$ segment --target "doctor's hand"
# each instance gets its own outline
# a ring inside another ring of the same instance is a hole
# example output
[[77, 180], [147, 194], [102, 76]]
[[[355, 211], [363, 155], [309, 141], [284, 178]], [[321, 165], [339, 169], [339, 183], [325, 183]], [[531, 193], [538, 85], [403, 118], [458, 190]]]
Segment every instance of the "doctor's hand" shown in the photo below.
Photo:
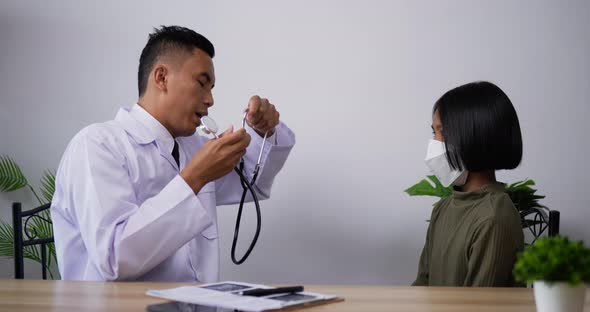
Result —
[[247, 124], [255, 130], [262, 138], [267, 131], [270, 137], [274, 132], [275, 127], [279, 124], [279, 119], [280, 115], [273, 104], [272, 104], [265, 98], [261, 98], [256, 95], [250, 98], [247, 109], [248, 112], [246, 116]]
[[185, 167], [180, 173], [181, 176], [193, 190], [196, 194], [206, 184], [228, 174], [236, 165], [242, 156], [246, 153], [246, 149], [251, 140], [250, 135], [246, 133], [245, 129], [240, 129], [234, 132], [232, 127], [227, 130], [217, 139], [210, 140], [196, 153]]

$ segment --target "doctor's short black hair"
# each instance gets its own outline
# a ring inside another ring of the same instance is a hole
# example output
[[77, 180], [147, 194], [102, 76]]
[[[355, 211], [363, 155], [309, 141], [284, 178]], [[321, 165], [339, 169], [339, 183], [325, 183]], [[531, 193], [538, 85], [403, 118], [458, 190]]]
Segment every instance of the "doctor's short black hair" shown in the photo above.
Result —
[[159, 57], [172, 53], [180, 51], [191, 53], [194, 48], [199, 48], [212, 58], [215, 54], [214, 46], [209, 40], [200, 34], [190, 29], [179, 26], [162, 26], [158, 29], [154, 28], [154, 32], [149, 35], [149, 39], [140, 56], [138, 74], [138, 89], [140, 98], [145, 93], [150, 73]]
[[513, 105], [508, 97], [499, 87], [492, 83], [483, 81], [463, 85], [446, 92], [435, 104], [433, 108], [433, 114], [438, 111], [442, 126], [442, 135], [447, 151], [446, 157], [451, 168], [458, 170], [466, 170], [474, 172], [491, 170], [514, 169], [520, 164], [522, 157], [522, 137], [518, 117]]

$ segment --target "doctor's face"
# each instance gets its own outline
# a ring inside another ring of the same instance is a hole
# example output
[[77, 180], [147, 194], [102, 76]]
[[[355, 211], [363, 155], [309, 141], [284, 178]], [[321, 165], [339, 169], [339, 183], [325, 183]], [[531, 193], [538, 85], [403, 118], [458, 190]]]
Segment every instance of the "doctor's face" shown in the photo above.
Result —
[[189, 136], [195, 133], [196, 129], [201, 123], [200, 118], [208, 114], [208, 109], [213, 106], [214, 102], [212, 92], [215, 82], [214, 69], [212, 59], [202, 50], [195, 48], [191, 54], [180, 64], [171, 69], [170, 73], [167, 77], [166, 108], [166, 112], [168, 124], [166, 126], [174, 137], [183, 136]]

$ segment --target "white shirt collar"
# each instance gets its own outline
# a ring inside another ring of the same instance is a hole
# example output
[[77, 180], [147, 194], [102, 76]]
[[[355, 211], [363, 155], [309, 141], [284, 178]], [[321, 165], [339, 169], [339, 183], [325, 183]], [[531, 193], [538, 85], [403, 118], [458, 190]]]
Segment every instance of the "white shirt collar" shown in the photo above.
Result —
[[145, 143], [155, 141], [162, 152], [171, 153], [174, 145], [174, 139], [167, 129], [154, 117], [142, 107], [136, 103], [129, 109], [125, 109], [130, 117], [143, 126], [141, 130], [137, 128], [133, 130], [144, 132], [139, 135]]

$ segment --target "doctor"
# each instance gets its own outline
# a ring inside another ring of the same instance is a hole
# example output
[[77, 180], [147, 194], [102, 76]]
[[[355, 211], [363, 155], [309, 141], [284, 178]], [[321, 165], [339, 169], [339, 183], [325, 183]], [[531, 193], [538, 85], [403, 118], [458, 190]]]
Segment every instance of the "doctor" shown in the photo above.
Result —
[[214, 103], [212, 95], [215, 79], [213, 63], [214, 48], [210, 41], [192, 30], [177, 26], [162, 27], [151, 34], [140, 58], [138, 75], [139, 101], [128, 109], [120, 109], [114, 120], [88, 126], [74, 137], [65, 151], [56, 176], [56, 189], [51, 207], [58, 264], [61, 277], [67, 280], [139, 280], [187, 282], [192, 281], [211, 282], [219, 279], [219, 244], [216, 206], [239, 202], [242, 192], [240, 181], [233, 169], [241, 157], [245, 157], [245, 175], [251, 175], [261, 147], [264, 134], [269, 132], [255, 189], [261, 198], [269, 198], [273, 180], [284, 164], [295, 141], [294, 135], [279, 119], [279, 114], [268, 100], [253, 95], [248, 102], [247, 129], [225, 131], [219, 139], [208, 140], [196, 134], [195, 129]]

